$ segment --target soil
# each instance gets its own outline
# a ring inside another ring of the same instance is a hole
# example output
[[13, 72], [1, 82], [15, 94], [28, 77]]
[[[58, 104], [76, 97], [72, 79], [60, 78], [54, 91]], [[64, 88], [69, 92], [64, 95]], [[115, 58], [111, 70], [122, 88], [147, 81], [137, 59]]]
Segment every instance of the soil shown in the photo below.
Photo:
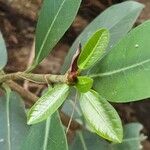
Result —
[[[34, 47], [34, 43], [35, 29], [37, 21], [39, 9], [40, 9], [42, 0], [0, 0], [0, 29], [4, 36], [7, 45], [9, 61], [5, 69], [6, 72], [11, 72], [22, 71], [26, 69], [31, 62], [33, 55]], [[59, 72], [70, 46], [79, 34], [89, 23], [91, 21], [101, 12], [112, 4], [121, 2], [121, 0], [83, 0], [80, 10], [74, 22], [71, 27], [63, 37], [54, 49], [52, 53], [45, 59], [35, 71], [37, 73], [51, 73], [55, 74]], [[144, 150], [150, 149], [150, 134], [149, 136], [150, 130], [150, 104], [149, 100], [143, 100], [143, 101], [126, 104], [120, 104], [115, 106], [119, 113], [124, 123], [139, 121], [145, 126], [143, 131], [149, 138], [144, 143]], [[146, 6], [144, 10], [139, 18], [137, 22], [140, 23], [150, 18], [150, 0], [137, 0], [142, 3]], [[43, 87], [35, 85], [36, 84], [27, 83], [23, 85], [33, 92], [38, 93]]]

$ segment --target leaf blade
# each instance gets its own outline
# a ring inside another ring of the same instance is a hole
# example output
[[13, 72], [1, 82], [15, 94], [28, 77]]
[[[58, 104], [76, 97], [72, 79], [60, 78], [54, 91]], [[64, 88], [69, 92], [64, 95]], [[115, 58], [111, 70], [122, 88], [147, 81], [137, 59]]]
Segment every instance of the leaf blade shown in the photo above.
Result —
[[[81, 42], [82, 45], [84, 45], [91, 35], [95, 32], [100, 28], [106, 28], [109, 30], [110, 34], [110, 42], [108, 47], [109, 51], [113, 46], [115, 46], [118, 41], [131, 29], [136, 20], [143, 8], [143, 5], [137, 2], [129, 1], [128, 2], [124, 2], [120, 4], [115, 5], [111, 7], [106, 10], [101, 14], [92, 22], [88, 25], [75, 41], [70, 49], [70, 50], [66, 58], [61, 71], [63, 73], [65, 73], [68, 69], [71, 62], [71, 58], [72, 58], [75, 51], [78, 46], [79, 43]], [[128, 12], [127, 10], [128, 7]]]
[[23, 141], [24, 143], [24, 139], [26, 136], [29, 128], [26, 123], [26, 117], [24, 105], [19, 95], [16, 94], [18, 93], [11, 92], [9, 97], [8, 98], [7, 100], [5, 96], [1, 97], [0, 98], [0, 136], [0, 150], [12, 150], [10, 149], [20, 150], [21, 146], [20, 146]]
[[22, 150], [31, 150], [35, 149], [38, 150], [47, 150], [51, 149], [58, 150], [68, 150], [67, 141], [63, 126], [60, 119], [58, 111], [57, 111], [50, 117], [45, 121], [35, 125], [31, 126], [29, 133], [25, 140], [25, 141], [22, 146]]
[[[39, 64], [49, 53], [57, 43], [67, 30], [73, 21], [79, 8], [81, 1], [82, 0], [61, 0], [57, 1], [49, 0], [44, 0], [44, 3], [41, 10], [37, 26], [36, 33], [36, 37], [35, 54], [35, 58], [33, 66], [35, 66]], [[61, 26], [60, 24], [61, 22]]]
[[105, 53], [105, 50], [108, 44], [109, 38], [109, 33], [107, 29], [101, 29], [97, 31], [90, 37], [90, 38], [86, 44], [84, 46], [78, 59], [78, 66], [80, 70], [84, 70], [89, 68], [94, 65], [97, 61], [101, 59], [102, 55]]
[[149, 89], [150, 91], [150, 87], [148, 83], [150, 82], [149, 78], [150, 72], [149, 73], [150, 64], [150, 60], [149, 56], [150, 54], [148, 49], [150, 49], [150, 45], [148, 41], [150, 32], [150, 21], [147, 21], [141, 25], [137, 27], [133, 30], [117, 44], [107, 56], [102, 60], [100, 66], [99, 64], [99, 68], [94, 68], [91, 72], [95, 74], [96, 78], [95, 79], [94, 88], [104, 97], [108, 100], [114, 102], [127, 102], [139, 100], [150, 97]]
[[7, 52], [4, 40], [2, 35], [0, 31], [0, 70], [3, 69], [4, 65], [5, 66], [7, 62]]
[[62, 85], [58, 85], [53, 88], [50, 87], [46, 93], [40, 98], [39, 99], [33, 106], [28, 113], [28, 124], [34, 124], [40, 122], [44, 120], [49, 116], [53, 114], [61, 105], [64, 101], [68, 95], [69, 91], [69, 86], [66, 84], [60, 84]]
[[123, 134], [121, 122], [119, 117], [117, 113], [113, 107], [104, 99], [94, 91], [90, 90], [92, 91], [86, 92], [88, 93], [81, 94], [80, 103], [81, 108], [84, 115], [87, 121], [91, 127], [93, 131], [95, 131], [98, 135], [103, 137], [104, 138], [117, 143], [122, 141], [122, 138]]

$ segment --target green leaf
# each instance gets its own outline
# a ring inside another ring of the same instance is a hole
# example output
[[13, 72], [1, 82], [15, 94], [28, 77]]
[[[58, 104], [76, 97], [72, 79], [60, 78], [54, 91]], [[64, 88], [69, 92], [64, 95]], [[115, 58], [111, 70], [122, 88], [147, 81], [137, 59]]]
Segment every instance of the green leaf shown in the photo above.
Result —
[[75, 86], [76, 86], [79, 91], [84, 93], [88, 91], [92, 88], [93, 83], [93, 79], [85, 76], [81, 76], [77, 77], [77, 82]]
[[73, 141], [69, 147], [70, 147], [69, 150], [77, 150], [75, 149], [84, 150], [82, 149], [87, 150], [107, 150], [141, 150], [142, 146], [141, 143], [145, 137], [140, 134], [141, 128], [142, 130], [142, 125], [138, 123], [131, 123], [124, 126], [124, 137], [122, 143], [117, 144], [111, 143], [109, 143], [103, 139], [92, 133], [87, 131], [88, 130], [83, 130], [81, 133], [81, 131], [77, 133]]
[[102, 13], [93, 21], [88, 25], [76, 40], [72, 46], [67, 56], [61, 72], [64, 73], [68, 70], [69, 67], [73, 56], [77, 48], [79, 43], [81, 42], [82, 45], [84, 45], [94, 32], [95, 33], [98, 29], [102, 28], [106, 28], [109, 30], [110, 34], [110, 40], [109, 44], [108, 49], [109, 50], [118, 43], [118, 42], [132, 27], [135, 21], [139, 15], [142, 9], [143, 9], [143, 5], [137, 2], [132, 1], [128, 1], [123, 3], [115, 5], [114, 5], [107, 9]]
[[141, 124], [137, 123], [131, 123], [126, 125], [125, 124], [124, 131], [124, 138], [122, 143], [120, 144], [113, 144], [112, 146], [114, 150], [124, 150], [128, 149], [129, 150], [141, 150], [142, 148], [142, 141], [143, 141], [147, 138], [142, 134], [140, 133], [143, 128], [143, 127]]
[[73, 21], [76, 15], [80, 5], [81, 1], [82, 0], [44, 0], [44, 3], [41, 10], [37, 26], [36, 32], [36, 36], [35, 53], [34, 67], [40, 63], [51, 51], [67, 30]]
[[26, 138], [21, 150], [56, 150], [68, 150], [67, 142], [65, 133], [64, 132], [63, 126], [60, 120], [60, 118], [58, 112], [55, 112], [54, 114], [45, 121], [32, 126], [31, 127], [28, 135], [27, 138]]
[[20, 97], [16, 93], [12, 92], [7, 92], [7, 99], [5, 96], [1, 97], [0, 98], [0, 150], [20, 150], [21, 146], [21, 143], [24, 142], [24, 139], [27, 134], [28, 130], [28, 127], [26, 123], [26, 116], [25, 112], [24, 105]]
[[89, 68], [95, 64], [99, 59], [100, 61], [100, 59], [105, 52], [105, 50], [108, 44], [109, 40], [109, 34], [108, 30], [104, 29], [99, 29], [101, 30], [96, 31], [90, 38], [86, 44], [84, 46], [77, 62], [78, 66], [80, 70], [84, 70]]
[[91, 76], [95, 78], [94, 83], [94, 88], [98, 92], [104, 97], [108, 100], [114, 102], [126, 102], [135, 101], [150, 97], [150, 77], [150, 44], [149, 40], [150, 36], [150, 21], [147, 21], [133, 30], [116, 45], [112, 50], [101, 62], [101, 63], [98, 68], [93, 68], [92, 73], [95, 73]]
[[81, 95], [80, 100], [80, 104], [83, 114], [84, 115], [92, 130], [94, 131], [100, 136], [111, 141], [120, 143], [122, 140], [122, 138], [123, 134], [121, 121], [117, 113], [113, 107], [103, 98], [97, 93], [94, 91], [92, 90], [86, 93], [82, 94]]
[[54, 113], [62, 104], [65, 100], [68, 95], [69, 91], [69, 86], [66, 84], [59, 84], [61, 85], [57, 85], [53, 88], [50, 87], [46, 93], [40, 98], [39, 99], [33, 106], [29, 111], [28, 114], [28, 124], [34, 124], [42, 121], [46, 119]]
[[[87, 130], [81, 130], [83, 131], [78, 131], [75, 136], [74, 140], [72, 142], [69, 146], [69, 150], [112, 150], [111, 148], [111, 144], [110, 144], [106, 141], [95, 134], [91, 132], [90, 132]], [[121, 148], [120, 150], [122, 150]]]
[[4, 65], [5, 66], [7, 62], [7, 52], [4, 40], [3, 39], [1, 32], [0, 33], [0, 70], [3, 69]]

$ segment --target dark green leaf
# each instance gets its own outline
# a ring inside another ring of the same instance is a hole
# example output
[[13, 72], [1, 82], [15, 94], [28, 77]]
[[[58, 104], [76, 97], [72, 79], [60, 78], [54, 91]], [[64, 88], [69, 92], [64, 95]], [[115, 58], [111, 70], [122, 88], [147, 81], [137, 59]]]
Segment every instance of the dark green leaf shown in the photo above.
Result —
[[33, 66], [35, 67], [37, 65], [46, 57], [57, 43], [67, 30], [73, 21], [76, 15], [81, 2], [81, 0], [44, 0], [44, 2], [39, 18], [36, 31], [36, 37], [35, 54], [35, 58]]
[[150, 97], [150, 49], [150, 41], [149, 43], [150, 35], [150, 21], [147, 21], [133, 30], [117, 44], [107, 56], [103, 59], [102, 59], [101, 63], [98, 68], [93, 68], [92, 72], [93, 74], [94, 72], [93, 77], [95, 77], [94, 84], [94, 88], [104, 97], [108, 100], [110, 101], [117, 102], [127, 102], [139, 100]]
[[0, 31], [0, 70], [4, 68], [3, 67], [6, 65], [7, 61], [7, 53], [5, 43], [2, 36], [1, 32]]
[[89, 150], [141, 150], [142, 147], [141, 142], [141, 140], [142, 142], [144, 137], [141, 135], [140, 134], [141, 128], [142, 130], [142, 125], [138, 123], [132, 123], [125, 125], [124, 130], [124, 137], [123, 142], [119, 144], [109, 143], [103, 139], [94, 134], [89, 132], [85, 130], [81, 131], [77, 133], [73, 142], [70, 146], [69, 150], [77, 150], [75, 149], [82, 150], [86, 150], [86, 147]]
[[77, 48], [79, 43], [81, 42], [82, 45], [84, 45], [92, 34], [96, 32], [98, 29], [102, 28], [106, 28], [109, 30], [110, 34], [110, 42], [108, 47], [109, 51], [113, 46], [115, 46], [118, 41], [131, 29], [135, 21], [139, 15], [142, 9], [143, 9], [143, 5], [139, 3], [133, 1], [129, 1], [127, 2], [126, 2], [112, 6], [106, 10], [101, 14], [85, 28], [85, 29], [76, 40], [72, 46], [66, 58], [65, 62], [63, 66], [62, 71], [64, 74], [68, 69], [69, 67], [73, 56]]
[[10, 92], [12, 93], [7, 93], [7, 100], [5, 96], [1, 97], [0, 98], [0, 150], [20, 150], [21, 146], [21, 143], [24, 142], [24, 139], [27, 134], [28, 130], [28, 127], [26, 123], [26, 116], [25, 112], [24, 105], [20, 97], [16, 93]]
[[94, 91], [92, 90], [88, 92], [81, 94], [80, 101], [80, 105], [83, 113], [92, 130], [94, 131], [100, 136], [111, 141], [116, 142], [121, 142], [123, 134], [121, 121], [117, 113], [113, 107], [103, 98], [97, 93]]
[[55, 113], [45, 121], [35, 125], [31, 126], [29, 133], [23, 145], [21, 150], [68, 150], [67, 142], [63, 127], [61, 122], [59, 116], [58, 112]]
[[78, 62], [78, 66], [80, 70], [84, 70], [89, 68], [95, 64], [99, 59], [100, 61], [100, 59], [105, 52], [105, 50], [108, 44], [109, 40], [109, 34], [108, 30], [104, 29], [99, 29], [101, 30], [96, 31], [90, 38], [86, 44], [84, 46], [80, 55], [77, 64]]
[[140, 133], [143, 128], [143, 126], [141, 124], [137, 123], [132, 123], [125, 125], [124, 130], [124, 138], [122, 143], [120, 144], [113, 144], [112, 146], [114, 150], [128, 150], [126, 149], [131, 150], [141, 150], [142, 148], [142, 144], [140, 143], [144, 140], [145, 140], [146, 137], [144, 135], [140, 134]]
[[93, 84], [93, 79], [85, 76], [80, 76], [78, 77], [77, 78], [77, 82], [75, 86], [76, 86], [79, 91], [84, 93], [90, 90]]
[[39, 99], [33, 106], [28, 113], [28, 124], [34, 124], [42, 121], [46, 119], [54, 113], [62, 104], [65, 100], [68, 95], [69, 91], [69, 86], [66, 84], [59, 84], [61, 85], [57, 85], [53, 88], [50, 87], [46, 93], [40, 98]]
[[[83, 131], [79, 131], [77, 132], [73, 141], [70, 145], [69, 148], [69, 150], [111, 150], [111, 144], [110, 144], [103, 139], [98, 136], [97, 135], [86, 130], [81, 130]], [[120, 150], [122, 150], [121, 148]]]

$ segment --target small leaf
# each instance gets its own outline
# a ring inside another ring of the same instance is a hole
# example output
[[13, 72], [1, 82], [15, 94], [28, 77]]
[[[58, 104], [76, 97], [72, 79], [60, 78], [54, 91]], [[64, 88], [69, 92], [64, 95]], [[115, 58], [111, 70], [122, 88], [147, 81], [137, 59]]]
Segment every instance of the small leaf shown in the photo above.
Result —
[[77, 78], [77, 83], [75, 85], [79, 91], [84, 93], [88, 91], [92, 88], [93, 83], [93, 79], [85, 76], [80, 76], [78, 77]]
[[54, 114], [45, 121], [31, 126], [30, 130], [28, 135], [24, 141], [23, 145], [22, 146], [21, 150], [68, 150], [67, 140], [66, 137], [63, 126], [60, 120], [59, 113], [56, 111]]
[[81, 1], [82, 0], [44, 0], [44, 3], [42, 7], [38, 21], [36, 32], [36, 36], [35, 53], [35, 58], [33, 66], [35, 67], [37, 65], [51, 52], [53, 48], [61, 38], [67, 30], [73, 21], [76, 15], [80, 5]]
[[94, 84], [93, 86], [95, 90], [108, 100], [114, 102], [128, 102], [140, 100], [150, 97], [150, 41], [149, 43], [150, 36], [150, 20], [149, 20], [140, 25], [131, 31], [113, 48], [109, 54], [104, 57], [98, 67], [94, 67], [89, 73], [91, 77], [94, 77]]
[[7, 52], [4, 40], [3, 39], [1, 32], [0, 33], [0, 70], [3, 69], [4, 65], [5, 66], [7, 62]]
[[53, 88], [50, 87], [46, 93], [40, 98], [39, 99], [33, 106], [29, 111], [28, 114], [28, 124], [34, 124], [42, 121], [46, 119], [54, 113], [62, 104], [65, 100], [68, 95], [69, 91], [69, 86], [66, 84], [60, 84], [62, 85], [57, 85]]
[[103, 98], [97, 93], [94, 91], [92, 90], [88, 92], [81, 94], [80, 100], [80, 104], [83, 114], [84, 115], [92, 130], [94, 131], [100, 136], [108, 140], [119, 143], [122, 141], [123, 133], [123, 131], [121, 121], [117, 113], [113, 107]]
[[[125, 36], [127, 32], [131, 29], [144, 6], [141, 4], [137, 2], [133, 1], [127, 1], [122, 3], [114, 5], [110, 7], [103, 12], [94, 20], [90, 23], [78, 37], [73, 44], [65, 60], [65, 63], [63, 64], [62, 71], [60, 72], [64, 73], [67, 71], [71, 62], [71, 60], [77, 48], [79, 43], [81, 43], [83, 46], [91, 36], [92, 35], [99, 29], [102, 28], [106, 28], [109, 30], [110, 34], [110, 40], [109, 45], [107, 51], [110, 51], [118, 42], [121, 38]], [[99, 67], [99, 64], [95, 66]]]
[[80, 70], [84, 70], [89, 68], [95, 64], [99, 59], [100, 61], [100, 59], [104, 53], [109, 41], [109, 34], [108, 30], [104, 29], [101, 29], [95, 32], [84, 46], [82, 50], [77, 63]]
[[21, 146], [21, 143], [23, 143], [26, 136], [28, 132], [29, 126], [27, 126], [26, 121], [27, 121], [26, 116], [24, 105], [22, 100], [20, 96], [16, 93], [8, 91], [7, 94], [7, 99], [6, 96], [0, 97], [0, 150], [20, 150]]

